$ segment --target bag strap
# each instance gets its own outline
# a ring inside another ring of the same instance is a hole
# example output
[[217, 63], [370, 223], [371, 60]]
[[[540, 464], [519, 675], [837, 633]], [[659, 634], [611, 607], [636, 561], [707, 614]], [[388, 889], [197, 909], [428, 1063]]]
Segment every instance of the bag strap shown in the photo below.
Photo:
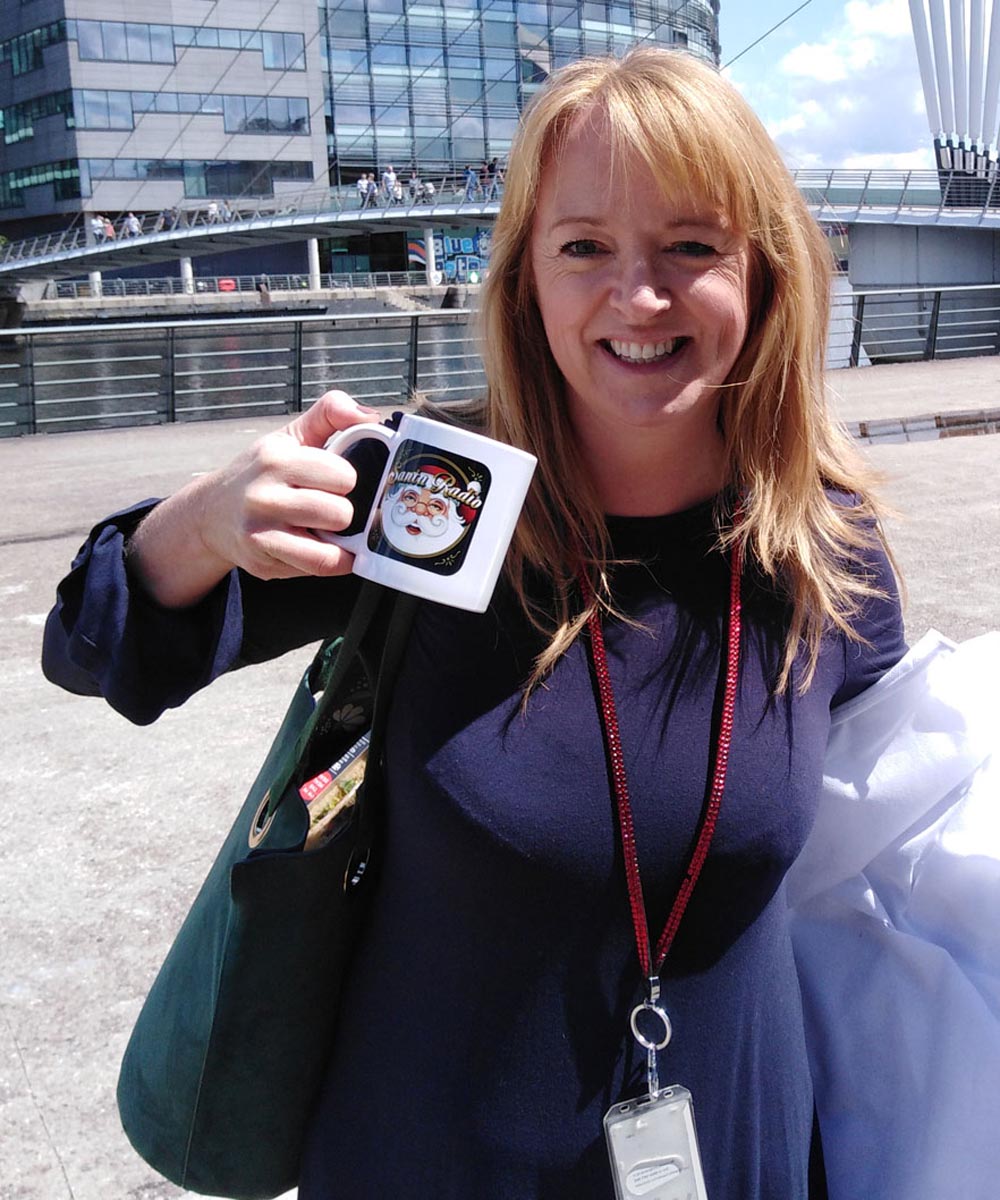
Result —
[[320, 649], [317, 657], [323, 658], [323, 666], [319, 674], [318, 686], [320, 690], [313, 716], [299, 740], [302, 745], [296, 746], [296, 758], [315, 726], [324, 723], [339, 700], [339, 694], [342, 684], [358, 658], [363, 656], [363, 646], [376, 615], [382, 607], [388, 592], [383, 585], [363, 579], [346, 628], [341, 635], [327, 640]]
[[325, 721], [336, 704], [341, 686], [362, 653], [362, 645], [376, 614], [382, 606], [387, 589], [379, 584], [364, 579], [343, 634], [324, 643], [316, 657], [323, 662], [319, 682], [321, 690], [312, 713], [293, 744], [288, 748], [283, 759], [276, 766], [269, 792], [268, 804], [264, 819], [270, 818], [279, 806], [294, 776], [301, 757], [315, 729]]
[[348, 878], [353, 884], [363, 874], [376, 833], [383, 789], [385, 736], [395, 683], [419, 599], [399, 592], [395, 597], [378, 674], [373, 709], [372, 726], [365, 777], [366, 786], [359, 791], [357, 805], [358, 838]]

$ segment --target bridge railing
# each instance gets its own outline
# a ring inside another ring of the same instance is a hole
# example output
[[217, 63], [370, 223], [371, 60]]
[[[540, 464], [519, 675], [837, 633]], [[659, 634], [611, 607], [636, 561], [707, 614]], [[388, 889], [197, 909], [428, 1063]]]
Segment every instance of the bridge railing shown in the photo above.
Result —
[[792, 172], [795, 182], [809, 205], [823, 214], [823, 209], [888, 210], [912, 210], [941, 212], [959, 210], [1000, 216], [1000, 180], [995, 163], [978, 175], [964, 172], [941, 172], [934, 170], [831, 170], [803, 169]]
[[[264, 280], [271, 292], [300, 292], [310, 289], [310, 276], [302, 273], [285, 274], [269, 273], [256, 275], [200, 276], [193, 281], [193, 291], [198, 294], [219, 294], [256, 293]], [[406, 272], [325, 273], [320, 275], [320, 289], [338, 292], [417, 287], [427, 283], [425, 270]], [[100, 298], [150, 297], [185, 294], [185, 282], [179, 277], [101, 279]], [[96, 296], [89, 280], [58, 280], [49, 282], [43, 299], [87, 299]]]
[[472, 213], [499, 202], [503, 189], [502, 182], [483, 187], [478, 180], [470, 187], [461, 176], [446, 176], [433, 180], [422, 181], [420, 190], [411, 189], [408, 181], [402, 181], [398, 195], [379, 188], [372, 202], [361, 198], [354, 184], [328, 188], [311, 187], [297, 192], [281, 192], [269, 197], [189, 201], [157, 213], [123, 213], [109, 217], [99, 227], [92, 222], [96, 213], [81, 216], [73, 226], [63, 230], [7, 244], [0, 251], [0, 263], [9, 263], [93, 247], [107, 248], [122, 243], [134, 244], [138, 240], [208, 230], [223, 233], [229, 227], [264, 222], [284, 221], [296, 216], [390, 211], [427, 220], [435, 210], [467, 210]]

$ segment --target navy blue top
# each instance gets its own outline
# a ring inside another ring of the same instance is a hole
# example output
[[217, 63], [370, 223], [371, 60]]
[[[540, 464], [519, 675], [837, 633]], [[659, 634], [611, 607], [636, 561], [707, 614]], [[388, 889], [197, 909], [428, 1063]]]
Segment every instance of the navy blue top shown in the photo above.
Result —
[[[601, 1118], [612, 1103], [643, 1093], [644, 1059], [628, 1034], [628, 1013], [642, 993], [598, 712], [584, 643], [576, 642], [522, 712], [521, 685], [542, 642], [504, 588], [481, 616], [424, 603], [418, 612], [389, 715], [388, 843], [371, 919], [345, 993], [334, 1059], [308, 1140], [300, 1200], [398, 1196], [421, 1200], [612, 1200]], [[795, 1200], [806, 1195], [813, 1104], [796, 973], [786, 924], [782, 880], [812, 824], [832, 708], [872, 683], [905, 652], [896, 586], [882, 550], [871, 550], [865, 567], [887, 596], [868, 604], [858, 623], [868, 645], [828, 636], [811, 686], [773, 697], [787, 617], [784, 604], [748, 572], [744, 582], [744, 649], [727, 786], [712, 849], [661, 977], [675, 1037], [660, 1057], [661, 1083], [682, 1083], [692, 1092], [710, 1200]], [[637, 624], [606, 621], [605, 635], [619, 718], [652, 936], [658, 936], [690, 854], [709, 776], [728, 588], [727, 562], [713, 548], [712, 505], [667, 517], [608, 519], [615, 551], [632, 562], [615, 569], [615, 597]], [[45, 668], [50, 678], [76, 691], [102, 694], [133, 720], [147, 721], [233, 665], [265, 657], [329, 631], [330, 611], [344, 612], [354, 593], [352, 580], [262, 584], [235, 573], [196, 609], [167, 613], [129, 587], [120, 549], [141, 508], [99, 527], [67, 581], [47, 627]]]

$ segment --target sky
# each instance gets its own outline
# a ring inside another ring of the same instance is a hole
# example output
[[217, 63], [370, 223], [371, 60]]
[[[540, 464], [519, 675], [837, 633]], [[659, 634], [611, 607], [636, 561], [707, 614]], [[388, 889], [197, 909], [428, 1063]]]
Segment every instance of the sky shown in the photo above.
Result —
[[[749, 102], [783, 151], [788, 167], [933, 169], [932, 137], [927, 121], [907, 0], [813, 0], [803, 9], [725, 71]], [[720, 36], [723, 65], [798, 7], [802, 0], [720, 0]]]

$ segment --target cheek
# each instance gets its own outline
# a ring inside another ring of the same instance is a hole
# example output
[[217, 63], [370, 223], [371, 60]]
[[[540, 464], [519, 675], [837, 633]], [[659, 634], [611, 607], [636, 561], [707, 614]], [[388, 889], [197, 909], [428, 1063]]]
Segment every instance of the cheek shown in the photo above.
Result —
[[715, 331], [717, 339], [728, 347], [735, 342], [737, 349], [741, 346], [747, 332], [748, 310], [745, 283], [738, 278], [716, 278], [702, 281], [690, 292], [692, 304], [697, 305], [707, 326]]
[[579, 353], [581, 334], [585, 327], [592, 309], [592, 290], [580, 276], [550, 276], [536, 294], [536, 300], [549, 346], [557, 360], [563, 355], [573, 355]]

